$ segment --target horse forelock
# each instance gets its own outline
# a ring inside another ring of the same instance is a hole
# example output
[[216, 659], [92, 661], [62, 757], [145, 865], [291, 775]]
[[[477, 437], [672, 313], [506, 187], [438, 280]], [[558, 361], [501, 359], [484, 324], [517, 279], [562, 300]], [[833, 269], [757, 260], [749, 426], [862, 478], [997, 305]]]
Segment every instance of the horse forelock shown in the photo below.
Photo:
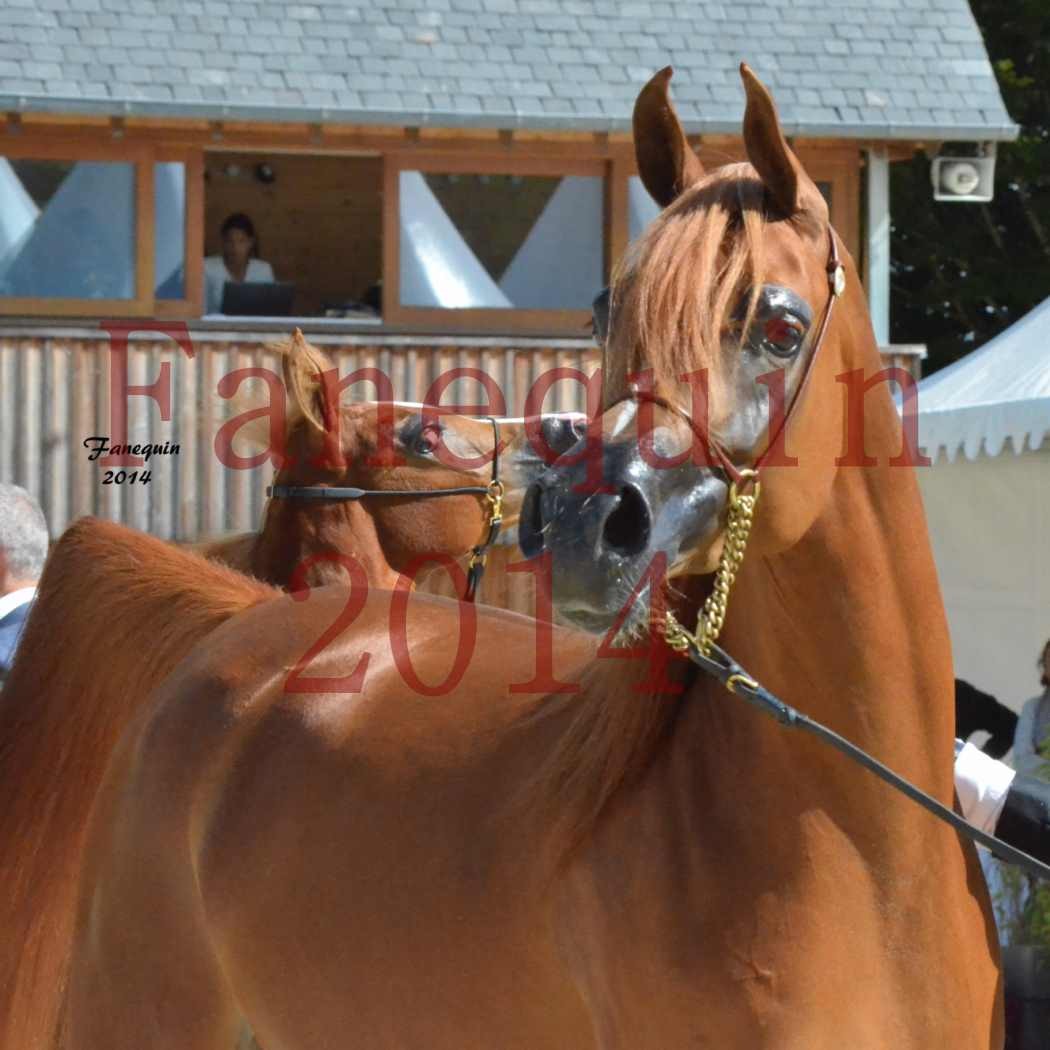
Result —
[[625, 394], [627, 374], [647, 369], [657, 389], [673, 390], [684, 373], [707, 367], [712, 398], [725, 386], [732, 363], [721, 352], [725, 331], [734, 325], [743, 294], [749, 293], [743, 330], [750, 321], [764, 276], [765, 188], [749, 164], [730, 164], [715, 170], [667, 207], [627, 251], [613, 274], [611, 289], [612, 322], [606, 352], [606, 403], [617, 400]]

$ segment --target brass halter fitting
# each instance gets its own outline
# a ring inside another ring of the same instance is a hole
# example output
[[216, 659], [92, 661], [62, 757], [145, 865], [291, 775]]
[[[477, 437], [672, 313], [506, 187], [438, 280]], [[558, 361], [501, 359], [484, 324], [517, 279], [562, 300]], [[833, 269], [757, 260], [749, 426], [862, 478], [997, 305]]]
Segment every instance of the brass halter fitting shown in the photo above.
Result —
[[488, 484], [485, 498], [486, 510], [489, 525], [502, 523], [502, 507], [505, 494], [505, 486], [503, 480], [495, 479]]
[[503, 481], [499, 479], [493, 479], [487, 486], [483, 501], [485, 509], [485, 526], [487, 530], [487, 539], [481, 546], [474, 548], [468, 560], [468, 568], [473, 569], [477, 566], [485, 566], [487, 562], [488, 551], [502, 522], [502, 510], [505, 493], [505, 486]]

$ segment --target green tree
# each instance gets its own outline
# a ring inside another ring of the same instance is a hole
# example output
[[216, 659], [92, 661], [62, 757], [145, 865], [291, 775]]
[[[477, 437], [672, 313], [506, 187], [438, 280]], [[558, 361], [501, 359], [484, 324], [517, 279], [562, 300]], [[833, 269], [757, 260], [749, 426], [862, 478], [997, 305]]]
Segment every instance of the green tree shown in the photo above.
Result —
[[891, 248], [892, 315], [891, 336], [895, 342], [926, 342], [930, 351], [925, 371], [932, 372], [983, 344], [1050, 295], [1050, 1], [1020, 0], [1006, 5], [998, 0], [970, 0], [1009, 112], [1022, 131], [1017, 142], [998, 146], [995, 199], [989, 204], [934, 203], [932, 199], [928, 158], [919, 154], [910, 162], [891, 165], [893, 220]]

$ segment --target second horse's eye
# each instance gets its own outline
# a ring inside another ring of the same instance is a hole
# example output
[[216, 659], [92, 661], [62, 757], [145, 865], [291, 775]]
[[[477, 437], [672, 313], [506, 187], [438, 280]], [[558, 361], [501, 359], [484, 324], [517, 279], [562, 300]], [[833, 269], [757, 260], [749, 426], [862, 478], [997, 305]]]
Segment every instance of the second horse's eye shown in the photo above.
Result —
[[805, 333], [803, 325], [797, 320], [789, 316], [778, 316], [767, 320], [762, 323], [762, 340], [763, 348], [778, 356], [785, 357], [793, 356], [800, 349]]
[[438, 423], [430, 423], [423, 427], [413, 444], [413, 451], [422, 455], [430, 455], [436, 450], [441, 438], [441, 429]]

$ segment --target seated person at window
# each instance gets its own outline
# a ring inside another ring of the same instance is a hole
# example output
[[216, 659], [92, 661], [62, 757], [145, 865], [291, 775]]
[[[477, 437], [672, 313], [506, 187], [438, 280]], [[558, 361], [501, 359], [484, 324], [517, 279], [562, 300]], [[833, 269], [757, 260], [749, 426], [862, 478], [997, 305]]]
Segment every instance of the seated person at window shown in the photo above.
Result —
[[270, 264], [256, 257], [257, 241], [254, 225], [246, 214], [234, 213], [227, 217], [221, 226], [222, 254], [205, 257], [204, 264], [206, 300], [206, 313], [220, 312], [225, 282], [275, 282], [275, 276]]

